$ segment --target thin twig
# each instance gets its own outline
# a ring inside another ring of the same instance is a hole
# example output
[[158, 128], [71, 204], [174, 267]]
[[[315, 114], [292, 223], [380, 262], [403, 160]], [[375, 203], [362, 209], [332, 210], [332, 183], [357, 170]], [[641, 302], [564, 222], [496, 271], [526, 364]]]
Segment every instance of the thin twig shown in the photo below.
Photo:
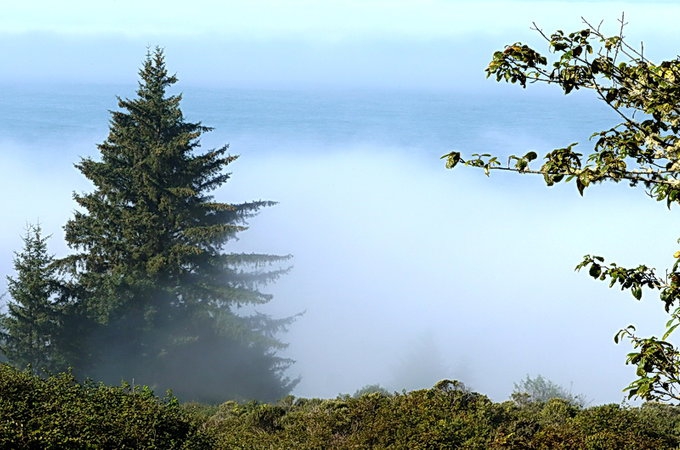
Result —
[[[655, 178], [660, 172], [651, 173], [630, 171], [624, 173], [617, 177], [611, 176], [606, 176], [600, 180], [593, 181], [603, 181], [608, 180], [617, 182], [621, 180], [633, 181], [634, 182], [673, 186], [680, 186], [680, 181], [673, 179], [661, 179]], [[483, 168], [490, 170], [508, 171], [522, 174], [560, 176], [578, 176], [580, 172], [550, 172], [541, 170], [525, 169], [521, 169], [505, 166], [491, 166]], [[664, 171], [668, 173], [672, 173], [672, 171]]]

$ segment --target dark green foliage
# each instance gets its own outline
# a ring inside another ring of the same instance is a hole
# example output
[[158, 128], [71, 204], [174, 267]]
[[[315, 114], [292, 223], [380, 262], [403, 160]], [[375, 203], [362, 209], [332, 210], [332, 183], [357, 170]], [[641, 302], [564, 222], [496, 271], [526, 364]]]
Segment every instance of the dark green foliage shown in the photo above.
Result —
[[0, 367], [0, 448], [25, 449], [202, 449], [214, 448], [210, 436], [199, 430], [199, 426], [180, 406], [174, 398], [158, 399], [147, 388], [112, 387], [91, 383], [78, 384], [72, 375], [66, 373], [42, 379], [27, 372], [19, 371], [3, 363]]
[[42, 379], [26, 371], [22, 372], [5, 365], [0, 365], [0, 448], [73, 448], [242, 449], [246, 450], [377, 449], [518, 449], [597, 449], [660, 450], [677, 448], [680, 444], [680, 409], [669, 405], [646, 404], [639, 408], [606, 405], [584, 409], [559, 398], [520, 406], [513, 402], [495, 403], [483, 395], [469, 391], [460, 382], [444, 380], [431, 389], [388, 395], [375, 392], [356, 397], [344, 396], [332, 400], [283, 398], [276, 404], [226, 402], [217, 407], [195, 403], [180, 404], [171, 396], [160, 401], [147, 387], [111, 387], [90, 382], [78, 384], [69, 373]]
[[498, 420], [492, 402], [485, 396], [467, 391], [460, 383], [445, 381], [429, 390], [416, 391], [406, 394], [385, 395], [379, 392], [369, 393], [359, 397], [344, 396], [334, 400], [296, 400], [288, 398], [276, 405], [224, 403], [206, 426], [216, 434], [220, 448], [277, 449], [291, 448], [304, 449], [402, 448], [408, 449], [486, 448], [495, 430], [490, 425]]
[[159, 48], [148, 55], [140, 72], [140, 80], [136, 99], [119, 99], [120, 110], [112, 112], [109, 135], [98, 147], [102, 159], [85, 158], [75, 166], [96, 186], [93, 192], [73, 195], [80, 208], [65, 226], [65, 238], [73, 253], [59, 262], [68, 277], [64, 290], [66, 342], [73, 344], [68, 361], [77, 375], [116, 384], [122, 380], [135, 381], [161, 389], [173, 388], [179, 397], [187, 400], [222, 401], [227, 398], [275, 400], [287, 394], [295, 383], [282, 375], [291, 362], [276, 355], [276, 351], [284, 346], [274, 335], [288, 325], [292, 319], [274, 320], [262, 314], [244, 314], [243, 306], [252, 307], [272, 300], [257, 288], [276, 279], [287, 270], [275, 266], [288, 256], [225, 253], [224, 246], [245, 228], [246, 220], [273, 202], [261, 201], [233, 204], [216, 201], [211, 193], [230, 178], [225, 168], [238, 157], [227, 154], [228, 146], [201, 152], [199, 137], [211, 128], [184, 120], [179, 104], [182, 96], [166, 94], [177, 79], [166, 71], [163, 52]]
[[13, 365], [23, 368], [30, 367], [35, 371], [41, 373], [52, 372], [65, 369], [65, 363], [57, 348], [61, 320], [59, 306], [56, 300], [58, 289], [58, 282], [54, 260], [47, 250], [47, 237], [43, 236], [40, 225], [28, 226], [23, 238], [24, 246], [22, 252], [15, 254], [14, 263], [16, 277], [8, 277], [8, 291], [10, 298], [8, 305], [8, 313], [0, 316], [0, 351]]
[[607, 405], [584, 409], [561, 399], [556, 399], [519, 406], [514, 402], [494, 403], [483, 395], [469, 391], [459, 382], [444, 380], [431, 389], [391, 395], [368, 393], [359, 397], [345, 396], [332, 400], [286, 398], [274, 405], [255, 403], [241, 404], [230, 402], [223, 404], [205, 424], [217, 441], [217, 447], [223, 449], [412, 449], [568, 449], [572, 450], [591, 449], [672, 449], [680, 445], [680, 412], [674, 407], [644, 406], [640, 408], [627, 408], [616, 405]]

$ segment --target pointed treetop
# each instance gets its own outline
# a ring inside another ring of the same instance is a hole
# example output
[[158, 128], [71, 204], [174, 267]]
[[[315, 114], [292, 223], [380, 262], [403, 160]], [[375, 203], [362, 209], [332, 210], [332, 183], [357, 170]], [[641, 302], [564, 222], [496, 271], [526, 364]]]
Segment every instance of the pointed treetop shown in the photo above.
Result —
[[177, 78], [174, 74], [169, 76], [166, 68], [164, 52], [161, 47], [156, 46], [154, 50], [148, 49], [146, 57], [143, 66], [139, 71], [139, 75], [141, 79], [138, 83], [139, 87], [137, 94], [142, 98], [146, 100], [153, 98], [163, 98], [166, 88], [177, 82]]

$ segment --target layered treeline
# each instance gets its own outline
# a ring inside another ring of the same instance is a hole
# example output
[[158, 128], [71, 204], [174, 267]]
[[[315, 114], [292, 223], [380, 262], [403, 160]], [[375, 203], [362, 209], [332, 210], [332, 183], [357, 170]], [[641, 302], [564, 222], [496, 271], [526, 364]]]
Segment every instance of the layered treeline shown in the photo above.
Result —
[[170, 95], [167, 90], [178, 80], [166, 70], [162, 49], [149, 53], [141, 69], [136, 98], [118, 100], [119, 110], [111, 112], [109, 136], [98, 147], [98, 158], [83, 158], [75, 167], [94, 185], [91, 192], [73, 194], [78, 208], [64, 227], [65, 239], [72, 252], [61, 259], [48, 253], [47, 239], [39, 225], [28, 226], [23, 247], [14, 260], [16, 274], [8, 280], [9, 301], [7, 313], [0, 318], [0, 349], [11, 365], [45, 375], [70, 370], [80, 379], [91, 379], [117, 385], [123, 380], [149, 385], [160, 391], [171, 388], [183, 399], [218, 402], [227, 399], [275, 400], [289, 393], [295, 382], [283, 374], [292, 362], [276, 354], [284, 345], [275, 337], [292, 319], [276, 319], [257, 313], [253, 307], [272, 300], [259, 289], [285, 272], [286, 255], [229, 253], [225, 246], [246, 228], [246, 220], [273, 202], [255, 201], [235, 204], [217, 201], [212, 193], [228, 181], [227, 166], [238, 157], [228, 154], [228, 146], [209, 150], [200, 149], [200, 136], [211, 128], [184, 119], [180, 106], [181, 95]]
[[563, 399], [522, 403], [511, 401], [496, 403], [454, 381], [442, 381], [431, 389], [391, 394], [380, 391], [325, 400], [287, 397], [274, 404], [227, 402], [217, 406], [194, 403], [180, 403], [172, 397], [158, 399], [147, 388], [113, 387], [91, 383], [79, 384], [69, 375], [40, 378], [28, 372], [21, 372], [6, 365], [0, 365], [0, 447], [5, 448], [79, 448], [260, 449], [349, 449], [606, 449], [655, 450], [672, 449], [680, 447], [680, 407], [649, 402], [640, 407], [625, 407], [615, 404], [584, 408]]

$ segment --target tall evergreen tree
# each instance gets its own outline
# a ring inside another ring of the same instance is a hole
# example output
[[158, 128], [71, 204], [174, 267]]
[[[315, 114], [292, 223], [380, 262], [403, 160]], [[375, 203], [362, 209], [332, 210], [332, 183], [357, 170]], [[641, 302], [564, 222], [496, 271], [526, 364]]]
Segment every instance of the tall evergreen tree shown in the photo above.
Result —
[[9, 295], [8, 312], [0, 316], [0, 351], [11, 364], [22, 369], [31, 366], [36, 373], [54, 372], [65, 368], [65, 362], [62, 353], [58, 350], [59, 332], [61, 324], [59, 307], [57, 299], [58, 281], [54, 257], [48, 253], [47, 244], [48, 237], [43, 236], [40, 225], [29, 225], [23, 238], [24, 246], [22, 252], [15, 253], [14, 264], [16, 276], [7, 278]]
[[230, 178], [223, 169], [238, 157], [227, 154], [228, 146], [200, 152], [200, 136], [212, 128], [185, 121], [179, 106], [182, 95], [167, 95], [167, 89], [178, 80], [167, 72], [162, 50], [150, 51], [139, 73], [140, 79], [136, 99], [119, 99], [119, 111], [112, 112], [109, 135], [98, 147], [102, 160], [84, 159], [75, 166], [96, 186], [92, 193], [73, 195], [81, 210], [65, 225], [66, 241], [75, 253], [61, 261], [71, 275], [70, 329], [81, 336], [80, 359], [74, 364], [78, 373], [109, 382], [132, 379], [160, 388], [172, 388], [181, 398], [211, 401], [237, 397], [271, 400], [288, 393], [295, 383], [282, 374], [291, 362], [275, 354], [283, 345], [274, 334], [285, 327], [291, 319], [274, 320], [262, 314], [244, 315], [242, 307], [267, 303], [272, 297], [257, 289], [286, 271], [277, 265], [289, 256], [225, 253], [224, 246], [246, 227], [245, 220], [273, 202], [261, 201], [233, 204], [217, 202], [210, 193]]

